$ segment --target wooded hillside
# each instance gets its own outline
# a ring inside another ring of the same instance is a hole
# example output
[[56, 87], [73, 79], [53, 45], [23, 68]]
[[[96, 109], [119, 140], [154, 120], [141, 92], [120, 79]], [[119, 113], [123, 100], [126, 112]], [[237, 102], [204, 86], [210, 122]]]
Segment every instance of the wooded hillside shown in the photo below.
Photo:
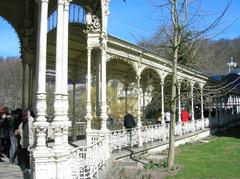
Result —
[[[193, 63], [194, 62], [195, 63], [190, 65], [190, 66], [202, 72], [207, 75], [225, 74], [228, 72], [228, 68], [227, 63], [232, 56], [237, 63], [239, 67], [240, 65], [240, 37], [230, 40], [231, 39], [209, 40], [201, 39], [194, 42], [194, 53], [193, 51], [194, 57]], [[161, 56], [168, 58], [169, 52], [170, 50], [165, 47], [166, 46], [166, 42], [164, 38], [163, 36], [162, 38], [161, 33], [159, 34], [155, 34], [152, 38], [148, 39], [144, 39], [138, 44], [141, 46], [152, 51], [157, 53]]]

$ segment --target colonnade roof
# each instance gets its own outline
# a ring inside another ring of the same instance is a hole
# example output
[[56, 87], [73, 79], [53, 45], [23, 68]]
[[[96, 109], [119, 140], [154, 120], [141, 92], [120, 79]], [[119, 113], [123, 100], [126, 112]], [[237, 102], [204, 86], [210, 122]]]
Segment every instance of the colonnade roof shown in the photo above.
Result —
[[[120, 39], [114, 36], [108, 35], [108, 39], [107, 44], [108, 48], [107, 52], [108, 54], [108, 58], [117, 58], [115, 67], [111, 66], [112, 70], [107, 70], [112, 72], [110, 76], [108, 73], [109, 77], [114, 77], [123, 75], [123, 74], [130, 77], [129, 80], [136, 80], [136, 71], [132, 72], [134, 69], [126, 65], [125, 61], [129, 64], [139, 62], [141, 56], [141, 63], [148, 65], [153, 68], [162, 69], [171, 74], [171, 69], [172, 63], [167, 59], [161, 57], [157, 54], [136, 45]], [[84, 32], [84, 28], [76, 24], [71, 24], [69, 30], [69, 62], [70, 78], [72, 73], [75, 69], [75, 72], [78, 76], [86, 74], [87, 58], [87, 36]], [[56, 29], [55, 29], [48, 33], [48, 68], [55, 69], [55, 56], [56, 46], [55, 48], [56, 40]], [[190, 79], [194, 77], [199, 80], [205, 82], [208, 78], [197, 71], [180, 65], [179, 68], [179, 72], [183, 74], [183, 78]], [[92, 69], [94, 73], [95, 67], [95, 62], [93, 59], [92, 64]], [[154, 64], [159, 64], [159, 67], [154, 66]], [[113, 70], [115, 70], [115, 75], [113, 75]]]
[[[172, 65], [170, 61], [161, 57], [155, 53], [133, 44], [110, 35], [108, 35], [108, 56], [117, 56], [128, 61], [134, 62], [138, 62], [141, 56], [142, 63], [149, 64], [152, 68], [156, 64], [161, 65], [157, 68], [161, 68], [167, 72], [171, 74], [171, 65]], [[86, 74], [86, 64], [87, 54], [86, 50], [87, 38], [86, 33], [83, 33], [85, 29], [78, 24], [70, 24], [69, 33], [69, 65], [70, 73], [75, 70], [78, 74], [76, 75]], [[31, 15], [31, 19], [35, 26], [36, 26], [36, 11], [35, 9], [36, 5], [35, 0], [0, 0], [0, 15], [10, 22], [18, 34], [21, 39], [22, 28], [24, 23], [24, 19], [26, 15], [26, 1], [30, 4], [33, 9], [27, 9], [34, 12]], [[48, 68], [53, 69], [55, 68], [56, 34], [56, 29], [54, 29], [48, 33], [48, 45], [47, 56]], [[76, 3], [80, 5], [86, 9], [90, 9], [97, 14], [99, 13], [100, 0], [73, 0], [72, 3]], [[193, 76], [201, 80], [206, 81], [207, 77], [196, 71], [192, 69], [188, 68], [184, 66], [179, 66], [179, 72], [189, 77], [189, 78]], [[127, 74], [129, 70], [124, 63], [119, 63], [118, 68], [120, 74]], [[56, 9], [56, 5], [57, 1], [49, 0], [49, 15]], [[92, 69], [94, 70], [94, 65], [92, 65]], [[133, 77], [133, 74], [128, 75]]]
[[0, 16], [7, 20], [11, 25], [17, 33], [19, 35], [20, 35], [22, 26], [23, 26], [25, 14], [25, 7], [24, 0], [1, 0], [0, 3]]

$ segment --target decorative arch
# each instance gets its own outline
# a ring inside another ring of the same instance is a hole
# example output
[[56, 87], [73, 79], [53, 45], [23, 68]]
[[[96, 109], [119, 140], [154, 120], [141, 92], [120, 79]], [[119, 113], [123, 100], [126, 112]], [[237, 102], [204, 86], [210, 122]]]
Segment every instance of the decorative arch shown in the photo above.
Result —
[[155, 88], [160, 88], [160, 86], [159, 86], [161, 82], [161, 77], [156, 69], [153, 68], [148, 66], [144, 66], [141, 71], [140, 75], [141, 79], [141, 83], [143, 87], [148, 87], [146, 86], [151, 85]]
[[107, 58], [107, 65], [110, 61], [117, 60], [123, 61], [131, 66], [137, 76], [138, 73], [138, 70], [136, 66], [131, 62], [128, 60], [128, 59], [116, 56], [111, 56]]
[[158, 70], [150, 66], [145, 66], [147, 65], [143, 66], [143, 67], [140, 72], [140, 76], [145, 70], [150, 70], [154, 73], [155, 73], [157, 78], [161, 79], [161, 75], [160, 75]]
[[[85, 25], [86, 23], [86, 12], [84, 8], [75, 2], [74, 3], [70, 3], [69, 8], [69, 24], [76, 24]], [[55, 9], [48, 18], [48, 32], [49, 32], [56, 28], [57, 24], [57, 10]]]
[[21, 56], [22, 53], [21, 48], [21, 43], [22, 45], [21, 40], [22, 42], [20, 32], [18, 32], [12, 23], [6, 18], [2, 16], [0, 16], [0, 20], [1, 19], [9, 25], [13, 31], [16, 36], [19, 49], [19, 55]]

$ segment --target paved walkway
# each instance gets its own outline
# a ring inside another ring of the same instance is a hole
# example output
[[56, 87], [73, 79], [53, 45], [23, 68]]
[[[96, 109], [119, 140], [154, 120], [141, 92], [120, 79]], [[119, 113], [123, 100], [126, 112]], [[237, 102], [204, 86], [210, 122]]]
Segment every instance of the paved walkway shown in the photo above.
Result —
[[0, 179], [29, 179], [29, 175], [27, 174], [23, 174], [23, 172], [19, 166], [17, 165], [15, 165], [9, 164], [9, 159], [5, 157], [1, 159], [5, 162], [0, 162]]

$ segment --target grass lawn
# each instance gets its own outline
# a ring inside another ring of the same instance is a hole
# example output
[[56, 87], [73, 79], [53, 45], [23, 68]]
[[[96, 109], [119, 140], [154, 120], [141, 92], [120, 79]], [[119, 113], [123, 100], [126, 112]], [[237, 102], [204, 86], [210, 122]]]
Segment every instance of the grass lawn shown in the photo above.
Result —
[[169, 179], [171, 178], [178, 179], [240, 179], [240, 127], [234, 128], [228, 131], [228, 132], [216, 134], [215, 136], [210, 137], [210, 143], [203, 143], [187, 144], [178, 148], [176, 155], [176, 162], [180, 167], [179, 173], [178, 171], [176, 175], [165, 177]]

